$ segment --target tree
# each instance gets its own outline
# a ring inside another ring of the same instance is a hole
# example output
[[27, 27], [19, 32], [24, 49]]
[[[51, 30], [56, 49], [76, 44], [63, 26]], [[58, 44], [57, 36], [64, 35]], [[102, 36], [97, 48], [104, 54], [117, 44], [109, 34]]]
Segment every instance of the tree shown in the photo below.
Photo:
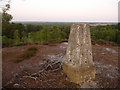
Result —
[[2, 17], [2, 35], [4, 35], [10, 37], [9, 35], [10, 33], [9, 34], [10, 30], [9, 32], [11, 25], [10, 27], [10, 23], [9, 23], [12, 19], [13, 17], [9, 14], [5, 12], [3, 12]]
[[27, 35], [25, 31], [22, 31], [22, 40], [23, 42], [27, 41]]
[[8, 14], [7, 12], [10, 8], [10, 3], [9, 5], [10, 1], [12, 0], [9, 0], [8, 3], [8, 4], [4, 5], [6, 6], [1, 9], [3, 10], [2, 17], [2, 34], [3, 36], [7, 36], [8, 38], [13, 35], [10, 35], [12, 31], [10, 29], [11, 25], [10, 27], [10, 22], [12, 19], [13, 18], [12, 15]]
[[16, 44], [20, 43], [20, 37], [19, 30], [16, 30], [14, 33], [14, 39]]
[[7, 12], [10, 8], [10, 4], [11, 0], [8, 0], [8, 4], [4, 5], [6, 6], [2, 8], [3, 12], [2, 17], [2, 23], [9, 23], [10, 20], [11, 22], [12, 17], [13, 19], [12, 15], [8, 14]]
[[37, 25], [27, 24], [25, 30], [27, 33], [31, 32], [35, 32], [40, 30], [42, 28], [39, 24], [39, 26]]
[[33, 33], [31, 32], [29, 33], [28, 34], [28, 42], [32, 43], [33, 41]]
[[12, 15], [9, 14], [5, 12], [3, 12], [2, 17], [2, 24], [8, 24], [12, 19], [13, 18]]

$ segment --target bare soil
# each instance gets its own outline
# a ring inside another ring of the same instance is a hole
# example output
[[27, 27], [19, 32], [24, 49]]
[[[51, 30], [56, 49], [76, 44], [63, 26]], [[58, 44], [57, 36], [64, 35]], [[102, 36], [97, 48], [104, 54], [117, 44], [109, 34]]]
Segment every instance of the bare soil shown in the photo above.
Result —
[[[92, 45], [93, 51], [94, 65], [95, 63], [96, 69], [96, 76], [95, 80], [91, 81], [92, 82], [84, 83], [80, 84], [80, 85], [72, 83], [63, 72], [62, 69], [62, 62], [64, 59], [67, 47], [68, 42], [62, 42], [64, 43], [60, 43], [51, 45], [30, 45], [15, 47], [7, 48], [3, 48], [2, 51], [3, 56], [2, 63], [2, 69], [3, 67], [2, 76], [2, 83], [4, 88], [116, 88], [118, 84], [118, 79], [120, 76], [120, 75], [118, 72], [118, 59], [119, 47], [115, 46], [105, 45]], [[38, 48], [36, 55], [28, 59], [26, 59], [18, 63], [11, 61], [21, 55], [24, 51], [33, 46]]]

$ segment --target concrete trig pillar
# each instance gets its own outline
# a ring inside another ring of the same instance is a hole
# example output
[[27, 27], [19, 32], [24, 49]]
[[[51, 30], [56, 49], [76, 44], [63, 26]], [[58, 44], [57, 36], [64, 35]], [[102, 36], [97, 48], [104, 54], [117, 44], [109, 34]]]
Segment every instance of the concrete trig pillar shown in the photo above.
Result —
[[66, 55], [65, 61], [64, 59], [63, 64], [63, 70], [71, 81], [75, 83], [80, 84], [81, 82], [85, 82], [90, 81], [90, 80], [95, 78], [95, 68], [93, 63], [92, 52], [91, 42], [90, 33], [89, 25], [87, 24], [73, 24], [71, 28], [71, 30], [69, 38], [67, 50]]

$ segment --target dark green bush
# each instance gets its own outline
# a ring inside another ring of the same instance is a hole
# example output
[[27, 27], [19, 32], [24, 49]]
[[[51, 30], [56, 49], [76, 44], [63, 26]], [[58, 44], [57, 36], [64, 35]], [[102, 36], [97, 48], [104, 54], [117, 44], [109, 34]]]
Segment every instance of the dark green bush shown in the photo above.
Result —
[[13, 45], [14, 42], [15, 41], [5, 36], [2, 36], [2, 47], [9, 47]]

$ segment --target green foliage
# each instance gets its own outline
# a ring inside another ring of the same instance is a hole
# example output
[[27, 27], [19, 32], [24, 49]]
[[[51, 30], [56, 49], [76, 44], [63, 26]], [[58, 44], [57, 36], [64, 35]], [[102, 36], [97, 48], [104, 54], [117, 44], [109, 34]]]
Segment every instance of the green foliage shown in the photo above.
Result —
[[27, 39], [27, 35], [25, 31], [23, 31], [22, 34], [22, 42], [25, 42]]
[[52, 41], [54, 42], [58, 41], [56, 42], [59, 42], [63, 40], [67, 37], [65, 32], [61, 31], [60, 28], [59, 28], [55, 26], [52, 27], [48, 26], [42, 26], [44, 27], [40, 30], [36, 32], [32, 32], [28, 33], [28, 41], [31, 43], [45, 44], [47, 44]]
[[93, 41], [94, 39], [97, 43], [101, 42], [99, 43], [111, 42], [115, 42], [119, 44], [120, 44], [119, 41], [120, 39], [119, 34], [120, 32], [117, 28], [116, 30], [116, 26], [110, 25], [112, 26], [107, 25], [109, 26], [101, 26], [91, 27], [91, 37]]
[[45, 27], [39, 32], [40, 36], [41, 37], [39, 37], [41, 41], [45, 41], [46, 42], [50, 39], [49, 32], [47, 27]]
[[66, 34], [66, 39], [70, 38], [69, 37], [70, 31], [70, 25], [66, 25], [64, 26], [63, 26], [61, 30]]
[[12, 15], [9, 14], [5, 12], [3, 12], [2, 17], [2, 24], [7, 23], [9, 23], [12, 19], [13, 18]]
[[4, 43], [9, 42], [9, 38], [5, 37], [7, 36], [2, 36], [2, 42]]
[[26, 30], [25, 29], [25, 26], [23, 24], [17, 23], [3, 23], [2, 26], [2, 35], [7, 36], [9, 38], [13, 39], [14, 37], [14, 32], [17, 30], [19, 30], [20, 37], [22, 37], [22, 31]]
[[9, 35], [12, 33], [12, 30], [8, 28], [10, 28], [10, 22], [12, 19], [13, 18], [12, 15], [9, 14], [5, 11], [9, 10], [10, 7], [8, 3], [3, 10], [2, 17], [2, 34], [3, 36], [7, 36], [8, 38], [13, 35]]
[[[8, 28], [3, 28], [3, 45], [8, 45], [13, 44], [13, 40], [14, 40], [14, 45], [17, 46], [15, 45], [19, 46], [29, 44], [43, 44], [58, 43], [64, 41], [66, 41], [69, 37], [70, 29], [70, 25], [33, 25], [27, 24], [29, 25], [25, 25], [18, 23], [8, 23], [10, 24], [6, 24], [6, 27]], [[103, 44], [108, 43], [115, 43], [120, 44], [120, 30], [117, 29], [118, 25], [108, 25], [106, 26], [97, 26], [91, 27], [91, 33], [92, 43], [99, 43]], [[10, 43], [11, 41], [12, 43]]]
[[41, 25], [37, 25], [27, 24], [25, 27], [25, 29], [26, 33], [35, 32], [36, 32], [42, 29], [42, 26]]
[[14, 33], [14, 39], [16, 44], [20, 43], [20, 35], [18, 30], [17, 29]]
[[5, 36], [2, 36], [2, 47], [7, 47], [12, 45], [12, 40]]
[[57, 42], [61, 42], [63, 40], [67, 38], [67, 37], [66, 33], [59, 28], [59, 27], [54, 26], [51, 28], [51, 32], [49, 33], [50, 37], [50, 39], [56, 42], [57, 40]]
[[51, 33], [51, 38], [53, 39], [57, 39], [61, 38], [60, 29], [57, 27], [53, 27], [53, 29]]
[[29, 43], [33, 43], [35, 38], [35, 33], [34, 32], [30, 32], [29, 34], [28, 32], [28, 36], [27, 40]]

